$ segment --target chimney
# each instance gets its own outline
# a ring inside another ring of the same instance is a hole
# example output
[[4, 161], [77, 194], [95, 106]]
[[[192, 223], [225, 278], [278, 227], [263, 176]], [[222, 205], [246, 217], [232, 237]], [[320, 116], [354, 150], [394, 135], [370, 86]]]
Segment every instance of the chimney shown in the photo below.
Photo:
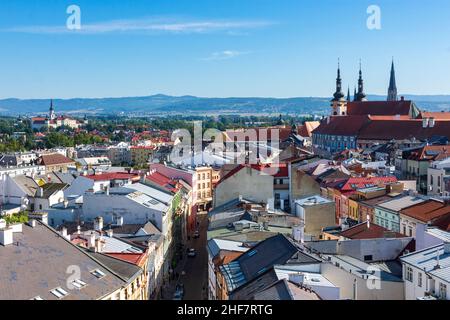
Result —
[[104, 241], [101, 237], [95, 240], [95, 252], [101, 252], [99, 253], [103, 252], [104, 246], [105, 245]]
[[401, 101], [404, 101], [405, 99], [405, 97], [403, 96], [401, 96]]
[[428, 127], [429, 119], [428, 118], [424, 118], [423, 121], [423, 128], [427, 128]]
[[95, 248], [96, 240], [96, 236], [94, 232], [93, 232], [89, 234], [88, 243], [88, 248], [91, 249]]
[[61, 236], [66, 239], [68, 239], [68, 233], [67, 228], [63, 227], [61, 230]]
[[331, 118], [329, 115], [327, 118], [327, 124], [330, 124]]
[[106, 232], [108, 237], [111, 238], [113, 237], [114, 233], [112, 228], [108, 229]]
[[77, 227], [77, 235], [80, 235], [81, 233], [81, 227], [79, 224]]
[[0, 230], [0, 245], [7, 246], [13, 244], [13, 229], [9, 227], [5, 227], [1, 229]]
[[37, 227], [36, 226], [36, 220], [34, 219], [29, 219], [28, 223], [26, 224], [33, 228]]
[[121, 216], [117, 216], [116, 219], [116, 225], [119, 226], [123, 226], [124, 222], [123, 217]]
[[69, 202], [66, 198], [63, 203], [65, 209], [66, 208], [67, 210]]
[[38, 194], [36, 195], [40, 198], [43, 198], [44, 194], [43, 189], [42, 187], [39, 187], [37, 192]]
[[433, 128], [435, 125], [435, 119], [434, 118], [430, 118], [429, 121], [429, 128]]
[[103, 230], [103, 218], [99, 216], [100, 217], [95, 218], [94, 221], [94, 230], [100, 232]]
[[370, 229], [370, 225], [371, 227], [370, 222], [370, 215], [368, 215], [366, 216], [367, 222], [367, 229]]

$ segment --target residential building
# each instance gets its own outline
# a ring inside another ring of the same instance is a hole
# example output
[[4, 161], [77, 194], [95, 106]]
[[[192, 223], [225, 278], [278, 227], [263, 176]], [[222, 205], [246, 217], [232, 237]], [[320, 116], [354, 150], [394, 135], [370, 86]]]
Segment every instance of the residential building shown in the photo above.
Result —
[[416, 238], [419, 242], [423, 242], [422, 239], [417, 239], [417, 235], [423, 235], [428, 226], [433, 224], [437, 220], [447, 215], [450, 215], [450, 205], [444, 202], [431, 199], [409, 207], [400, 211], [400, 232], [408, 236]]
[[301, 199], [295, 200], [295, 215], [300, 218], [301, 222], [300, 223], [301, 241], [311, 241], [320, 239], [323, 228], [335, 224], [335, 203], [318, 195], [309, 197]]
[[450, 157], [439, 161], [433, 161], [427, 169], [427, 195], [433, 196], [450, 197]]
[[[27, 224], [9, 226], [1, 219], [0, 224], [0, 300], [122, 300], [127, 298], [123, 292], [127, 285], [127, 279], [120, 275], [85, 251], [77, 247], [61, 236], [55, 231], [40, 221], [32, 220]], [[12, 250], [16, 243], [20, 243], [21, 250]], [[68, 272], [72, 277], [68, 279]], [[13, 271], [14, 276], [10, 277]]]
[[403, 196], [390, 201], [385, 202], [378, 204], [375, 208], [375, 223], [388, 229], [392, 231], [399, 232], [401, 231], [400, 226], [401, 226], [400, 217], [400, 211], [407, 208], [421, 203], [425, 201], [422, 197], [414, 196]]
[[136, 166], [141, 165], [145, 165], [149, 163], [152, 159], [152, 156], [157, 148], [154, 146], [131, 146], [130, 149], [131, 160], [131, 164]]
[[70, 167], [74, 168], [75, 166], [75, 161], [59, 153], [54, 153], [50, 154], [44, 154], [40, 156], [38, 160], [38, 164], [45, 167], [46, 172], [58, 171], [63, 172], [67, 172], [69, 168]]
[[405, 296], [405, 300], [417, 300], [430, 299], [450, 300], [450, 278], [449, 274], [450, 262], [450, 242], [442, 244], [415, 252], [400, 258], [403, 266], [403, 276]]

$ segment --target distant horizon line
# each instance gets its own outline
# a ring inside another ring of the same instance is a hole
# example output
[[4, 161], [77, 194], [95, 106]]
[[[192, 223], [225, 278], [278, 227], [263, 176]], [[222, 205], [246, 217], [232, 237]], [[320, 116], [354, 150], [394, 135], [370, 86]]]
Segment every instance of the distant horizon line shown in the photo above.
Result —
[[[276, 99], [283, 100], [301, 98], [310, 98], [327, 99], [331, 99], [333, 95], [327, 96], [316, 96], [312, 95], [306, 96], [286, 96], [282, 97], [268, 96], [199, 96], [187, 94], [183, 95], [174, 95], [159, 93], [157, 94], [142, 95], [130, 96], [115, 96], [93, 97], [75, 97], [59, 98], [55, 97], [45, 98], [23, 98], [11, 97], [1, 98], [0, 96], [0, 101], [11, 100], [17, 100], [21, 101], [28, 100], [58, 100], [63, 101], [80, 99], [87, 100], [112, 99], [142, 98], [162, 96], [166, 97], [179, 98], [189, 97], [201, 99], [243, 99], [247, 98], [252, 99]], [[397, 95], [399, 98], [403, 96], [436, 97], [450, 97], [450, 93], [446, 94], [441, 93], [433, 94], [418, 94], [402, 93]], [[374, 96], [387, 97], [387, 94], [367, 94], [367, 96]]]

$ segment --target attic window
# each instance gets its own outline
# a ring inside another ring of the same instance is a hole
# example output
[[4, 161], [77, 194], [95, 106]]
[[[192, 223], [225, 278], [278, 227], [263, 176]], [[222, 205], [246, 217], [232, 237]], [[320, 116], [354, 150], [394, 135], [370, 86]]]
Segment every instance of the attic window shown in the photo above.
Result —
[[59, 287], [57, 288], [56, 288], [50, 291], [53, 295], [54, 295], [59, 299], [61, 299], [67, 296], [68, 294], [69, 293], [60, 287]]
[[86, 283], [80, 279], [76, 279], [78, 280], [75, 280], [71, 283], [75, 288], [80, 289], [84, 288], [87, 284], [88, 283]]
[[96, 269], [91, 272], [95, 277], [96, 277], [100, 279], [106, 276], [106, 274], [100, 270], [98, 269]]

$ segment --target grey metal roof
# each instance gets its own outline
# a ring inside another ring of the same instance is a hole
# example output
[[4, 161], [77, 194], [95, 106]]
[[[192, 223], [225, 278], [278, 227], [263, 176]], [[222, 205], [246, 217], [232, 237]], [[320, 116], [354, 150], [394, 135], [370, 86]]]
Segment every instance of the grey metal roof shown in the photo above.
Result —
[[[23, 224], [23, 233], [14, 233], [14, 244], [6, 246], [0, 246], [0, 300], [27, 300], [39, 296], [45, 300], [58, 300], [50, 291], [60, 286], [70, 294], [63, 299], [72, 300], [84, 300], [99, 299], [115, 291], [125, 284], [124, 280], [110, 271], [107, 267], [79, 248], [69, 242], [49, 227], [38, 222], [34, 228]], [[82, 282], [86, 282], [87, 286], [79, 290], [70, 290], [65, 286], [69, 275], [67, 271], [74, 267], [80, 268]], [[99, 268], [106, 276], [99, 279], [90, 272]]]
[[100, 253], [89, 252], [89, 254], [120, 276], [126, 280], [129, 281], [134, 279], [141, 274], [143, 270], [137, 266], [131, 263]]
[[[450, 253], [444, 253], [444, 244], [440, 245], [436, 246], [406, 255], [399, 259], [404, 262], [422, 270], [430, 274], [440, 278], [450, 283]], [[435, 268], [438, 264], [438, 253], [439, 255], [439, 268]]]
[[261, 242], [232, 262], [226, 265], [220, 267], [225, 277], [229, 290], [232, 291], [250, 281], [258, 277], [271, 269], [275, 265], [281, 265], [289, 263], [296, 264], [307, 264], [320, 263], [320, 261], [302, 252], [288, 239], [283, 235], [277, 235]]

